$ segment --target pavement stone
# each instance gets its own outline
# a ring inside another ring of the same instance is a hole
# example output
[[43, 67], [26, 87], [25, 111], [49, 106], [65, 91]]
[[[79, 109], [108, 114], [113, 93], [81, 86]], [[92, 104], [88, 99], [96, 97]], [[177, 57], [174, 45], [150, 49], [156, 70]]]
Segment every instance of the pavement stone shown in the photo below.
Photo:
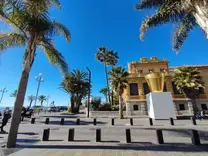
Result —
[[[92, 118], [89, 119], [84, 117], [84, 115], [78, 116], [79, 115], [65, 117], [65, 125], [60, 125], [61, 115], [56, 113], [44, 114], [36, 115], [36, 124], [30, 124], [30, 119], [25, 119], [20, 125], [17, 143], [19, 146], [14, 149], [10, 149], [0, 148], [0, 156], [5, 156], [11, 154], [11, 156], [22, 156], [26, 155], [35, 156], [39, 155], [42, 156], [62, 156], [66, 155], [75, 156], [82, 156], [80, 155], [89, 156], [126, 156], [124, 155], [133, 156], [190, 156], [195, 155], [204, 156], [208, 156], [208, 120], [197, 121], [197, 126], [192, 125], [190, 120], [175, 120], [175, 126], [171, 126], [168, 120], [160, 120], [154, 121], [154, 126], [149, 126], [148, 118], [134, 118], [134, 126], [130, 126], [129, 119], [119, 120], [115, 118], [115, 126], [110, 126], [111, 120], [110, 118], [97, 118], [98, 124], [94, 127]], [[195, 146], [191, 144], [191, 139], [189, 133], [190, 129], [195, 129], [199, 131], [202, 145], [200, 146]], [[163, 133], [165, 144], [158, 146], [155, 129], [163, 129]], [[43, 130], [47, 128], [51, 128], [50, 137], [50, 141], [46, 142], [41, 142]], [[67, 142], [68, 128], [75, 128], [75, 142]], [[131, 129], [131, 133], [132, 143], [126, 144], [125, 128]], [[96, 143], [95, 140], [95, 134], [96, 128], [101, 128], [101, 136], [102, 142]], [[4, 144], [7, 139], [7, 134], [0, 134], [0, 145]], [[45, 125], [44, 122], [46, 117], [50, 117], [50, 121], [49, 125]], [[76, 121], [77, 117], [81, 119], [80, 125], [76, 125]], [[8, 131], [10, 124], [7, 124], [6, 130]]]

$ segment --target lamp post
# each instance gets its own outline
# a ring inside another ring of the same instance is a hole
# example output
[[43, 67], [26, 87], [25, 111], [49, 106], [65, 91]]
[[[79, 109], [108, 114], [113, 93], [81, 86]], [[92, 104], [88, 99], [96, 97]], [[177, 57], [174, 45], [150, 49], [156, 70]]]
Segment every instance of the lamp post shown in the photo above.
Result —
[[37, 99], [40, 86], [40, 83], [44, 81], [44, 79], [42, 77], [42, 73], [39, 73], [39, 76], [35, 76], [35, 78], [38, 82], [38, 86], [36, 94], [35, 102], [34, 106], [36, 106]]
[[6, 87], [2, 89], [1, 88], [0, 92], [2, 92], [1, 99], [0, 100], [0, 104], [1, 104], [4, 94], [4, 93], [8, 91], [6, 88]]
[[88, 112], [87, 117], [89, 118], [90, 102], [90, 98], [91, 90], [91, 70], [87, 67], [86, 67], [89, 73], [89, 85], [88, 98]]

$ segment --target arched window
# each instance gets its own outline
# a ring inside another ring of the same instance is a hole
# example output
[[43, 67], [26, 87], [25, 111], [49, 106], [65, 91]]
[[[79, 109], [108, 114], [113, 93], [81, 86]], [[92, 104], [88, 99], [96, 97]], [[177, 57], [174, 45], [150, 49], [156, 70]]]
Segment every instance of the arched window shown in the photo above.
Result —
[[138, 84], [134, 83], [131, 83], [130, 86], [130, 95], [133, 96], [137, 96], [138, 94]]
[[150, 91], [149, 87], [147, 83], [143, 83], [144, 94], [146, 95], [146, 94], [150, 93]]

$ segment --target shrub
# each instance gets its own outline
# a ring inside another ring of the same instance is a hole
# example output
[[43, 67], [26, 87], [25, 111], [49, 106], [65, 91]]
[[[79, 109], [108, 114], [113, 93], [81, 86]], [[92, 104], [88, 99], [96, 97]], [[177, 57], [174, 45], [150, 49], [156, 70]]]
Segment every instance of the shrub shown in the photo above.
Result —
[[101, 104], [101, 98], [99, 97], [93, 97], [91, 103], [92, 109], [93, 111], [97, 111], [99, 108]]
[[107, 103], [106, 103], [102, 105], [101, 105], [98, 110], [99, 111], [111, 111], [112, 109], [111, 110], [111, 105]]

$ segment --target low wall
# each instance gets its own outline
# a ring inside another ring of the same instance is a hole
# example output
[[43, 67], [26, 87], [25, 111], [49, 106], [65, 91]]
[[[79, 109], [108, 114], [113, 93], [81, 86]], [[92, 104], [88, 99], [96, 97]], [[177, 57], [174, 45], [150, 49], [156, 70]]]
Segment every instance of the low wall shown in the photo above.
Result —
[[[119, 112], [117, 111], [90, 111], [90, 117], [110, 117], [108, 118], [113, 117], [118, 117], [119, 116]], [[141, 116], [141, 111], [132, 111], [132, 116]], [[126, 111], [123, 111], [124, 116], [128, 116], [126, 114]]]

